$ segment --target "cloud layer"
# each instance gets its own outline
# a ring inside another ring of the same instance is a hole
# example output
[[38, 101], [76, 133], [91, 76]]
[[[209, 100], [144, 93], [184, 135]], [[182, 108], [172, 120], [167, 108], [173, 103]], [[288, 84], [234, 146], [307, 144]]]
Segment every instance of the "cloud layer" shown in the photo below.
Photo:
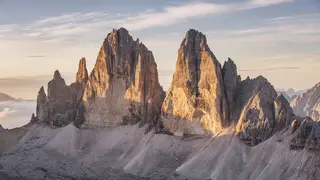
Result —
[[31, 117], [31, 114], [35, 112], [36, 105], [36, 101], [26, 101], [14, 102], [9, 101], [5, 102], [1, 102], [0, 105], [0, 123], [3, 127], [4, 128], [12, 129], [13, 128], [20, 127], [26, 124], [30, 121]]

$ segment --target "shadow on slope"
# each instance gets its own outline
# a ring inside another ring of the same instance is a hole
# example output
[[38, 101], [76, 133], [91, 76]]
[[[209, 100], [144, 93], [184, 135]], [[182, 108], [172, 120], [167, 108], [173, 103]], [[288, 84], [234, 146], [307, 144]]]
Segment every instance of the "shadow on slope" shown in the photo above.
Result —
[[[0, 164], [4, 167], [0, 171], [15, 173], [12, 169], [16, 169], [20, 177], [34, 177], [38, 178], [53, 177], [53, 174], [72, 179], [87, 178], [112, 177], [116, 174], [126, 176], [130, 173], [142, 177], [152, 177], [156, 179], [198, 179], [231, 180], [236, 179], [245, 180], [290, 179], [312, 180], [319, 176], [317, 170], [320, 160], [318, 155], [304, 150], [294, 151], [289, 150], [289, 146], [292, 135], [288, 132], [280, 132], [255, 147], [250, 147], [246, 145], [237, 137], [228, 132], [211, 138], [183, 138], [150, 132], [145, 135], [145, 129], [137, 126], [125, 126], [114, 128], [92, 129], [77, 129], [72, 124], [63, 128], [55, 129], [44, 127], [34, 126], [10, 151], [0, 158]], [[132, 179], [136, 178], [132, 174]]]

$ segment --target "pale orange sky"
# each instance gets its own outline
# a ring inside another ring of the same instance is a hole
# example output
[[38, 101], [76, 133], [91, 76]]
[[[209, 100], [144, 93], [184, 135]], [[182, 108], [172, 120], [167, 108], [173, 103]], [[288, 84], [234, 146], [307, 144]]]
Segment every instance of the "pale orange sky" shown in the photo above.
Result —
[[[0, 91], [18, 97], [35, 100], [38, 89], [52, 78], [53, 71], [58, 69], [70, 84], [73, 80], [81, 57], [86, 57], [89, 72], [91, 72], [99, 49], [108, 32], [115, 28], [122, 26], [128, 29], [134, 38], [139, 38], [154, 54], [158, 67], [160, 81], [166, 91], [169, 87], [175, 67], [178, 49], [186, 31], [192, 27], [206, 34], [210, 48], [217, 57], [221, 64], [230, 57], [234, 60], [244, 80], [246, 76], [255, 77], [262, 74], [277, 88], [286, 88], [304, 89], [309, 88], [320, 81], [320, 76], [317, 72], [320, 67], [320, 10], [319, 1], [311, 0], [238, 0], [218, 1], [213, 2], [208, 0], [200, 1], [174, 1], [175, 3], [163, 1], [152, 4], [144, 0], [135, 1], [134, 7], [129, 0], [125, 5], [115, 2], [105, 6], [92, 1], [89, 5], [81, 0], [77, 3], [69, 4], [61, 0], [55, 1], [55, 6], [50, 6], [38, 0], [33, 4], [15, 1], [6, 1], [0, 4]], [[43, 9], [35, 12], [34, 9]], [[60, 2], [64, 6], [58, 6]], [[19, 6], [24, 8], [19, 10]]]

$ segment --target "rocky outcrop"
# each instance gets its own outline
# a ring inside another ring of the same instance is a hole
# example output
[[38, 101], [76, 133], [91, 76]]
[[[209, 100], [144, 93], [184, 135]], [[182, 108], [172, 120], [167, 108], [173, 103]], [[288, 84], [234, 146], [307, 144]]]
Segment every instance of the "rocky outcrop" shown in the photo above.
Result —
[[268, 138], [272, 135], [275, 124], [274, 115], [274, 101], [277, 96], [277, 94], [272, 85], [264, 77], [260, 76], [252, 80], [248, 78], [240, 83], [240, 87], [237, 93], [237, 114], [241, 113], [240, 114], [237, 126], [237, 132], [239, 132], [240, 138], [249, 144], [255, 145]]
[[36, 117], [39, 121], [44, 122], [48, 122], [48, 118], [49, 114], [48, 107], [47, 97], [43, 86], [42, 86], [39, 91], [37, 97], [37, 102], [36, 113]]
[[68, 124], [78, 119], [77, 122], [83, 122], [83, 108], [81, 108], [82, 101], [82, 97], [84, 92], [84, 88], [88, 77], [86, 67], [85, 68], [86, 63], [84, 58], [80, 60], [78, 73], [77, 74], [76, 82], [68, 86], [66, 84], [59, 71], [54, 71], [54, 78], [48, 84], [48, 94], [47, 96], [42, 86], [40, 89], [37, 98], [37, 104], [36, 117], [31, 119], [34, 121], [42, 122], [50, 124], [56, 126], [63, 126]]
[[237, 67], [233, 61], [229, 58], [228, 57], [228, 61], [225, 62], [222, 70], [223, 80], [227, 102], [229, 109], [229, 114], [228, 119], [229, 117], [230, 121], [236, 121], [239, 119], [235, 119], [234, 115], [236, 108], [236, 95], [237, 89], [238, 89], [241, 82], [241, 78], [237, 73]]
[[175, 73], [169, 90], [162, 106], [162, 121], [165, 128], [177, 134], [195, 134], [199, 135], [212, 134], [216, 134], [231, 126], [236, 126], [236, 131], [242, 140], [251, 145], [255, 145], [265, 140], [270, 137], [276, 132], [290, 125], [294, 117], [288, 101], [282, 95], [278, 96], [273, 86], [264, 77], [260, 76], [254, 79], [247, 78], [243, 82], [237, 72], [237, 68], [235, 64], [230, 58], [224, 64], [222, 69], [219, 63], [207, 45], [206, 38], [202, 33], [194, 30], [189, 30], [179, 49]]
[[78, 71], [76, 75], [76, 83], [81, 83], [86, 84], [88, 79], [88, 72], [86, 66], [86, 59], [84, 58], [82, 58], [79, 63]]
[[237, 107], [236, 113], [240, 114], [236, 129], [241, 139], [246, 143], [250, 145], [255, 145], [265, 140], [273, 135], [277, 131], [281, 130], [292, 122], [294, 116], [287, 100], [281, 95], [277, 97], [277, 93], [271, 84], [264, 77], [260, 76], [252, 80], [248, 78], [240, 83], [240, 87], [237, 92]]
[[76, 75], [76, 80], [75, 82], [71, 84], [71, 88], [72, 88], [75, 95], [76, 105], [76, 114], [75, 118], [74, 123], [78, 128], [85, 120], [84, 114], [85, 112], [84, 105], [82, 100], [87, 82], [89, 77], [88, 74], [88, 72], [86, 66], [86, 59], [84, 58], [82, 58], [79, 63], [78, 71]]
[[290, 126], [292, 122], [295, 117], [292, 109], [290, 106], [289, 102], [287, 100], [283, 95], [279, 95], [274, 102], [274, 111], [275, 117], [274, 117], [276, 121], [275, 122], [275, 127], [279, 130], [284, 129], [282, 128], [288, 127]]
[[170, 88], [162, 106], [162, 120], [166, 128], [173, 132], [189, 134], [206, 134], [207, 132], [216, 133], [229, 124], [228, 119], [228, 112], [227, 99], [225, 93], [221, 68], [220, 64], [208, 46], [206, 38], [202, 33], [195, 30], [191, 30], [186, 33], [186, 36], [182, 42], [178, 54], [176, 68]]
[[294, 137], [291, 141], [290, 146], [291, 149], [303, 149], [305, 148], [309, 150], [316, 151], [320, 151], [320, 122], [313, 121], [310, 117], [305, 117], [307, 118], [298, 118], [294, 121], [293, 122], [291, 128], [294, 135]]
[[83, 100], [85, 111], [85, 124], [90, 125], [114, 127], [123, 124], [134, 124], [138, 122], [145, 124], [151, 122], [155, 124], [160, 113], [161, 105], [165, 94], [159, 83], [157, 68], [152, 52], [147, 49], [145, 45], [139, 42], [139, 40], [134, 41], [125, 28], [120, 28], [109, 33], [100, 49], [95, 66], [89, 77], [85, 90]]
[[48, 84], [48, 94], [47, 98], [48, 108], [49, 114], [48, 119], [50, 123], [56, 126], [62, 126], [67, 124], [74, 120], [76, 115], [76, 98], [73, 89], [69, 86], [66, 85], [65, 81], [61, 76], [59, 72], [60, 71], [55, 71], [53, 80], [51, 80]]
[[299, 116], [303, 117], [308, 116], [317, 121], [320, 120], [320, 83], [318, 83], [312, 88], [308, 90], [304, 93], [299, 95], [292, 100], [290, 104], [293, 109], [294, 113]]

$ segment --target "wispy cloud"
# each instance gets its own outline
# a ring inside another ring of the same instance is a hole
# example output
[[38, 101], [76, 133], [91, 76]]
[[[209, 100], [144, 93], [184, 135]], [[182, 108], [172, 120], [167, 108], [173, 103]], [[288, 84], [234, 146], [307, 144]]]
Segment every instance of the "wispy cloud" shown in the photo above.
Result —
[[320, 55], [318, 52], [315, 52], [311, 53], [295, 53], [284, 55], [273, 56], [257, 58], [256, 60], [261, 61], [269, 61], [273, 63], [277, 62], [278, 61], [283, 61], [281, 62], [288, 61], [292, 62], [297, 61], [301, 61], [308, 63], [316, 62], [320, 62]]
[[44, 55], [31, 55], [27, 56], [27, 58], [43, 58], [47, 56]]
[[253, 7], [261, 7], [273, 5], [278, 4], [284, 3], [293, 2], [293, 0], [251, 0], [248, 4], [252, 6]]
[[263, 68], [247, 69], [242, 69], [238, 70], [241, 72], [242, 71], [270, 71], [285, 70], [297, 70], [302, 68], [300, 67], [271, 67], [267, 68]]
[[[44, 18], [28, 24], [21, 25], [10, 24], [12, 25], [0, 25], [0, 34], [4, 34], [0, 38], [12, 39], [21, 39], [23, 35], [26, 38], [47, 41], [76, 40], [84, 34], [101, 34], [105, 32], [105, 29], [124, 27], [132, 31], [136, 31], [148, 28], [163, 26], [167, 26], [182, 22], [188, 22], [189, 19], [215, 14], [228, 13], [253, 9], [284, 3], [291, 2], [291, 0], [271, 0], [267, 1], [263, 0], [249, 0], [244, 2], [230, 3], [224, 4], [212, 3], [196, 2], [185, 4], [166, 7], [160, 11], [150, 10], [150, 9], [140, 13], [130, 14], [111, 14], [102, 11], [85, 13], [77, 12], [54, 17]], [[18, 35], [20, 37], [14, 37]]]
[[292, 16], [280, 17], [269, 19], [265, 19], [267, 20], [261, 22], [260, 26], [251, 27], [247, 28], [230, 30], [226, 35], [232, 38], [238, 38], [244, 41], [251, 41], [255, 43], [275, 43], [279, 42], [286, 43], [320, 43], [320, 35], [319, 31], [320, 27], [320, 13], [318, 14], [312, 14]]

